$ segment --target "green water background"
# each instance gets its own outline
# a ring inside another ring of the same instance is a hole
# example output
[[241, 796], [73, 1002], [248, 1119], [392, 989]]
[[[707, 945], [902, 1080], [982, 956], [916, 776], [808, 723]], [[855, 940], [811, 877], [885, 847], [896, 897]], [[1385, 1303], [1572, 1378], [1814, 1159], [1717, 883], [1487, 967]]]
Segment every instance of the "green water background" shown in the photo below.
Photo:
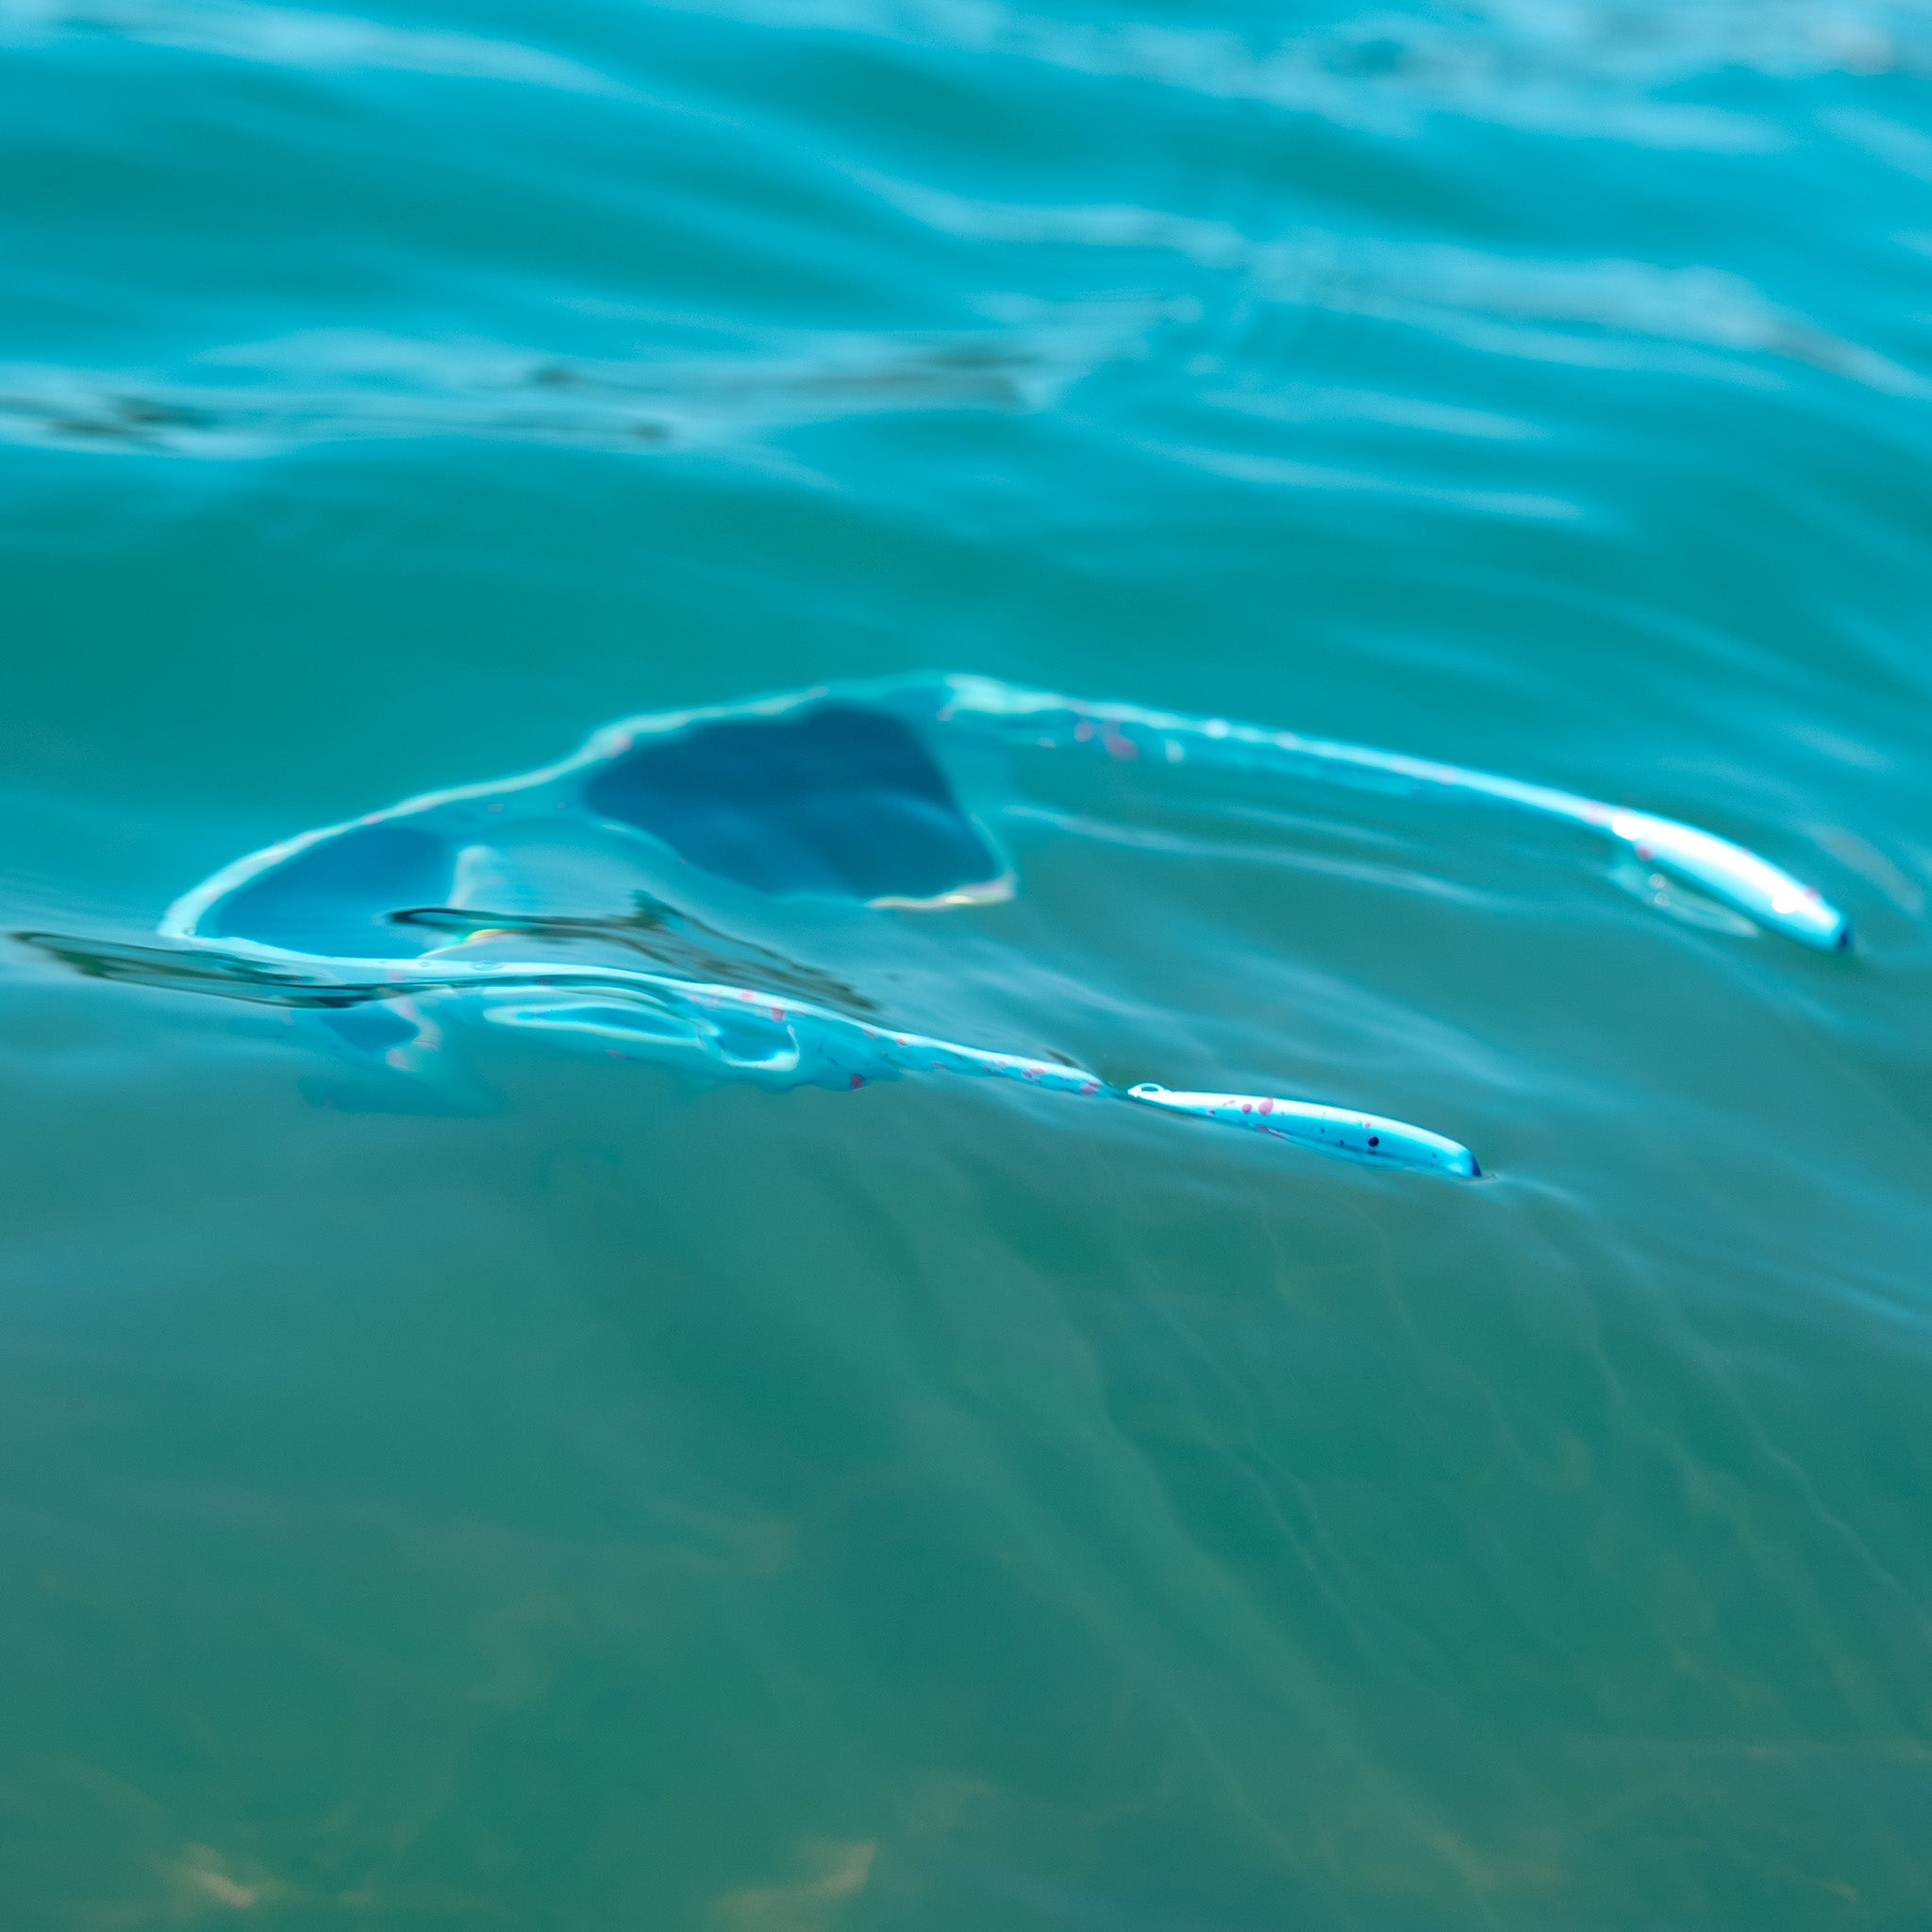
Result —
[[1873, 0], [1100, 9], [1067, 0], [558, 0], [307, 12], [229, 0], [0, 3], [0, 911], [7, 924], [138, 940], [177, 892], [241, 852], [411, 793], [547, 762], [609, 716], [900, 669], [953, 668], [1387, 744], [1665, 810], [1754, 844], [1845, 905], [1861, 937], [1851, 959], [1670, 921], [1560, 841], [1371, 800], [1277, 802], [1044, 762], [1023, 773], [1022, 900], [958, 919], [960, 1037], [1063, 1049], [1119, 1075], [1312, 1095], [1422, 1122], [1473, 1144], [1494, 1177], [1466, 1190], [962, 1081], [777, 1098], [501, 1048], [493, 1116], [340, 1115], [302, 1099], [314, 1051], [272, 1015], [78, 977], [19, 948], [0, 964], [0, 1919], [20, 1932], [209, 1924], [844, 1932], [1622, 1932], [1932, 1925], [1932, 1152], [1927, 459], [1932, 440], [1932, 13]]

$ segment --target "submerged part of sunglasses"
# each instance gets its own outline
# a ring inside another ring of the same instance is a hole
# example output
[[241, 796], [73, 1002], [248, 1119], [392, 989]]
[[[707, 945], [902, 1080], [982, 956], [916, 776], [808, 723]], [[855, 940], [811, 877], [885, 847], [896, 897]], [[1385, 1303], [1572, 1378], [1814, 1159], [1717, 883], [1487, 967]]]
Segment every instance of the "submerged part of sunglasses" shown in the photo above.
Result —
[[[1058, 1059], [976, 1048], [876, 1024], [767, 990], [684, 981], [624, 968], [458, 958], [461, 947], [386, 963], [270, 958], [264, 949], [143, 946], [23, 933], [24, 939], [92, 975], [215, 993], [263, 1004], [317, 1010], [337, 1038], [397, 1075], [444, 1077], [445, 1025], [452, 1022], [501, 1026], [617, 1059], [639, 1058], [780, 1091], [809, 1086], [846, 1091], [909, 1072], [1003, 1077], [1052, 1093], [1125, 1101], [1224, 1123], [1369, 1164], [1474, 1177], [1481, 1172], [1472, 1152], [1453, 1141], [1401, 1123], [1325, 1106], [1276, 1098], [1175, 1092], [1146, 1084], [1121, 1091], [1080, 1066]], [[464, 944], [502, 944], [502, 931], [482, 931]]]
[[1674, 821], [1480, 773], [1277, 730], [1019, 690], [986, 678], [959, 676], [858, 684], [625, 721], [596, 733], [574, 758], [517, 778], [434, 792], [267, 847], [226, 867], [169, 908], [156, 947], [26, 936], [85, 971], [321, 1010], [340, 1043], [397, 1074], [424, 1075], [439, 1065], [446, 1020], [510, 1028], [619, 1058], [641, 1058], [772, 1087], [855, 1088], [908, 1071], [1007, 1076], [1053, 1092], [1117, 1100], [1248, 1129], [1372, 1164], [1474, 1177], [1477, 1161], [1459, 1143], [1404, 1124], [1300, 1100], [1115, 1086], [1058, 1059], [959, 1045], [891, 1026], [851, 986], [683, 908], [696, 903], [751, 924], [785, 905], [937, 909], [1008, 899], [1018, 881], [983, 823], [961, 806], [948, 766], [980, 747], [1082, 749], [1155, 765], [1192, 764], [1495, 804], [1587, 827], [1768, 928], [1821, 950], [1849, 945], [1847, 922], [1814, 891], [1744, 848]]

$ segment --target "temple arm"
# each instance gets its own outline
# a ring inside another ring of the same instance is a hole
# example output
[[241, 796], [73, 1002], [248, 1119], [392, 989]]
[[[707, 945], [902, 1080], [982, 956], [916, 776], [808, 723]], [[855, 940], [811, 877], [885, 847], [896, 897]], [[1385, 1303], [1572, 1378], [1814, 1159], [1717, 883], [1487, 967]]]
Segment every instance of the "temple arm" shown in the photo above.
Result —
[[1667, 868], [1757, 923], [1803, 944], [1827, 952], [1850, 947], [1847, 918], [1812, 889], [1742, 846], [1682, 823], [1538, 785], [1395, 753], [1220, 719], [1191, 717], [1110, 702], [1086, 702], [968, 675], [900, 683], [883, 692], [904, 713], [1022, 746], [1089, 747], [1123, 759], [1196, 763], [1485, 800], [1585, 826], [1632, 850], [1640, 859]]

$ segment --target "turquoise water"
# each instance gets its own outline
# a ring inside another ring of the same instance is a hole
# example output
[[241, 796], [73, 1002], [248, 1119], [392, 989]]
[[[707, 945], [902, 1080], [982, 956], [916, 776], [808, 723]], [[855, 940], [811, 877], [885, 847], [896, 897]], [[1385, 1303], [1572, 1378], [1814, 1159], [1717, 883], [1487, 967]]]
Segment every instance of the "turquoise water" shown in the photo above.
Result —
[[1133, 1079], [1325, 1099], [1426, 1124], [1478, 1152], [1481, 1183], [1374, 1172], [1254, 1138], [973, 1080], [776, 1095], [499, 1039], [475, 1050], [487, 1108], [314, 1105], [337, 1066], [308, 1016], [85, 975], [20, 945], [0, 965], [7, 1120], [0, 1227], [0, 1888], [8, 1927], [724, 1928], [724, 1932], [1625, 1932], [1932, 1924], [1932, 1120], [1927, 462], [1932, 441], [1932, 11], [1877, 0], [1104, 11], [1067, 0], [572, 0], [322, 12], [221, 0], [0, 0], [6, 303], [0, 317], [0, 909], [6, 927], [140, 943], [175, 896], [240, 854], [413, 794], [547, 764], [609, 718], [881, 675], [948, 669], [1393, 747], [1674, 815], [1762, 851], [1849, 911], [1857, 949], [1826, 957], [1712, 917], [1538, 825], [1041, 754], [1015, 766], [999, 827], [1024, 883], [1010, 904], [864, 914], [838, 965], [882, 1012]]

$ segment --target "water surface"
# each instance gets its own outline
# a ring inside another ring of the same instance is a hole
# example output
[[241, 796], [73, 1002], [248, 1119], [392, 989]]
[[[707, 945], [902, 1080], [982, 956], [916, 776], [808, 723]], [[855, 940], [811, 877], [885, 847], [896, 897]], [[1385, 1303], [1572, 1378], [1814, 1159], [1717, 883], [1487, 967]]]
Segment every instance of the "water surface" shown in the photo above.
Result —
[[0, 1870], [13, 1926], [739, 1927], [757, 1932], [1611, 1932], [1924, 1925], [1932, 1914], [1932, 1299], [1926, 459], [1932, 457], [1932, 11], [1905, 0], [1095, 8], [1072, 0], [467, 0], [333, 11], [216, 0], [1, 0], [0, 908], [5, 926], [139, 941], [177, 894], [239, 854], [421, 791], [547, 764], [614, 716], [933, 668], [1389, 745], [1681, 817], [1766, 853], [1851, 913], [1849, 958], [1669, 915], [1653, 886], [1537, 827], [1041, 755], [1021, 761], [1005, 828], [1024, 883], [1010, 904], [872, 915], [864, 991], [912, 1020], [1133, 1078], [1340, 1101], [1432, 1126], [1477, 1149], [1488, 1177], [1465, 1188], [981, 1081], [774, 1095], [499, 1041], [482, 1056], [492, 1112], [357, 1111], [311, 1104], [327, 1056], [282, 1012], [84, 976], [18, 946], [0, 967], [3, 1062]]

